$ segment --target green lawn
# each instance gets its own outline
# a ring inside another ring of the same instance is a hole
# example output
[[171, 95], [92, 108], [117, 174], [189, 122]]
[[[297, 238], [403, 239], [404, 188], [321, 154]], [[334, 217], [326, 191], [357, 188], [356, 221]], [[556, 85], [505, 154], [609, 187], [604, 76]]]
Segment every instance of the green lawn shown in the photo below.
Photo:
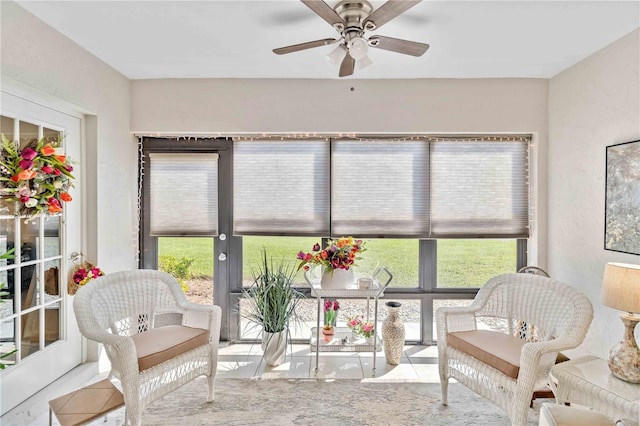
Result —
[[[516, 240], [498, 240], [478, 239], [476, 240], [439, 240], [437, 252], [438, 260], [438, 287], [479, 287], [490, 277], [498, 274], [516, 271]], [[356, 275], [369, 275], [379, 266], [386, 266], [394, 276], [392, 287], [416, 287], [418, 280], [418, 240], [371, 239], [366, 242], [367, 251], [362, 254], [362, 259], [357, 262]], [[315, 242], [319, 242], [320, 238], [294, 237], [244, 237], [243, 242], [243, 267], [245, 280], [250, 280], [252, 276], [252, 266], [258, 264], [262, 247], [266, 248], [269, 255], [276, 259], [289, 259], [297, 265], [296, 255], [300, 250], [309, 252]], [[170, 254], [177, 258], [190, 257], [196, 259], [191, 269], [193, 276], [213, 277], [213, 238], [174, 238], [164, 237], [159, 239], [159, 255]]]
[[190, 271], [194, 277], [213, 277], [213, 238], [209, 237], [162, 237], [158, 239], [158, 248], [159, 256], [166, 255], [170, 255], [179, 259], [183, 257], [191, 258], [195, 259]]

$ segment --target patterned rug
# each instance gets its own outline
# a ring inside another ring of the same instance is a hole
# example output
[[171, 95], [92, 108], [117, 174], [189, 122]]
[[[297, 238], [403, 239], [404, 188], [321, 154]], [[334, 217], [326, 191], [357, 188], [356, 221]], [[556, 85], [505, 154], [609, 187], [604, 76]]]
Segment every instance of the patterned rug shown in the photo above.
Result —
[[[476, 425], [510, 425], [505, 412], [458, 383], [450, 383], [449, 388], [449, 406], [443, 406], [440, 401], [440, 385], [436, 383], [394, 382], [395, 383], [341, 379], [336, 380], [314, 379], [216, 379], [214, 403], [206, 403], [206, 379], [202, 377], [195, 380], [158, 401], [148, 408], [143, 417], [143, 425], [306, 425]], [[529, 422], [531, 426], [537, 425], [540, 405], [546, 400], [536, 400], [534, 408], [530, 410]], [[120, 409], [115, 415], [116, 424], [122, 424], [124, 413]]]

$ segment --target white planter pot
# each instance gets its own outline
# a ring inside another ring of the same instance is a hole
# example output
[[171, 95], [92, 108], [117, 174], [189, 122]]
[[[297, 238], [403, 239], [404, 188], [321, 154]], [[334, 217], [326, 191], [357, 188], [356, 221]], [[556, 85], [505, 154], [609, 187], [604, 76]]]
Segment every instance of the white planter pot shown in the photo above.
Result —
[[323, 271], [321, 279], [321, 289], [346, 289], [354, 284], [354, 277], [353, 270], [336, 269], [334, 270], [327, 270]]
[[283, 331], [275, 333], [263, 332], [262, 339], [262, 343], [263, 357], [266, 363], [271, 366], [278, 366], [284, 362], [286, 353], [287, 335], [288, 330], [285, 328]]

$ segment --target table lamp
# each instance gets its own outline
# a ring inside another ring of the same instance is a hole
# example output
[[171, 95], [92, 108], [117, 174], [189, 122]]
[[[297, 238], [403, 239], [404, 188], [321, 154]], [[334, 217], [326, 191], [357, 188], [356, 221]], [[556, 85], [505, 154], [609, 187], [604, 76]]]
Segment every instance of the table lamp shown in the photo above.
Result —
[[611, 348], [608, 364], [612, 374], [623, 380], [634, 383], [640, 383], [640, 350], [634, 336], [634, 328], [640, 320], [640, 315], [636, 314], [640, 312], [640, 265], [616, 263], [607, 263], [603, 279], [602, 298], [602, 303], [609, 307], [622, 311], [621, 318], [625, 326], [624, 338]]

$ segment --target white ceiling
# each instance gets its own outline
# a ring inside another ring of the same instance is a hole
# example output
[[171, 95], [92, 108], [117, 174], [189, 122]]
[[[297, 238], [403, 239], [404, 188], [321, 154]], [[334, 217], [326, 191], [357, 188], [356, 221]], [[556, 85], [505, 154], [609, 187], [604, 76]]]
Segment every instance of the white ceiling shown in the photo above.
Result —
[[[281, 56], [272, 53], [273, 48], [319, 39], [336, 37], [335, 30], [298, 0], [235, 1], [17, 1], [20, 5], [129, 78], [337, 78], [338, 67], [324, 58], [335, 46], [325, 46]], [[371, 48], [370, 57], [374, 63], [366, 69], [355, 71], [353, 78], [412, 78], [551, 77], [640, 26], [640, 1], [557, 1], [479, 1], [433, 1], [425, 0], [373, 33], [427, 43], [431, 45], [426, 54], [418, 58]], [[375, 9], [384, 1], [371, 1]], [[333, 7], [337, 1], [326, 1]]]

